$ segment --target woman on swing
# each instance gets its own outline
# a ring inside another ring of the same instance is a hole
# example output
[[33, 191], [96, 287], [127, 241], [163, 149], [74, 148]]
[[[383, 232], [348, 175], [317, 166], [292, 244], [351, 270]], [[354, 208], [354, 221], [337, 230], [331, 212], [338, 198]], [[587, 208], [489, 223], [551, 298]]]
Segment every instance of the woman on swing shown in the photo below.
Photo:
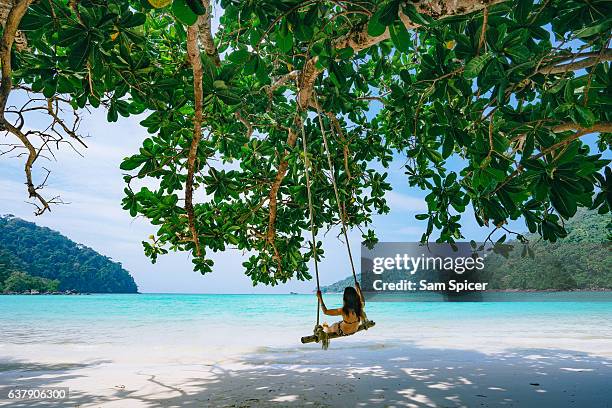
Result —
[[323, 322], [323, 329], [328, 333], [335, 333], [342, 336], [353, 334], [358, 331], [361, 321], [365, 318], [364, 311], [365, 302], [363, 296], [359, 283], [356, 282], [355, 288], [351, 287], [346, 287], [343, 296], [343, 307], [335, 309], [327, 309], [323, 300], [321, 291], [317, 290], [317, 296], [320, 302], [321, 308], [324, 314], [330, 316], [342, 316], [342, 321], [334, 323], [330, 326]]

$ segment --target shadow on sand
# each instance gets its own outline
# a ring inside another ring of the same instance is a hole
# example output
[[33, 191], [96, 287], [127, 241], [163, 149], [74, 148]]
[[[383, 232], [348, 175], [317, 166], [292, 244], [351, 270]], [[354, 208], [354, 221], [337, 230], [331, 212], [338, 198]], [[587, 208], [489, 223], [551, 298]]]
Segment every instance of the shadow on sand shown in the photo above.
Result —
[[[292, 349], [277, 349], [265, 348], [236, 360], [235, 368], [228, 369], [218, 365], [185, 365], [182, 381], [165, 379], [162, 366], [151, 372], [139, 367], [133, 367], [142, 380], [142, 386], [136, 389], [109, 389], [105, 395], [92, 395], [71, 390], [71, 399], [60, 406], [103, 406], [113, 401], [112, 406], [183, 407], [259, 407], [264, 406], [357, 407], [361, 406], [402, 407], [483, 407], [496, 406], [519, 407], [612, 407], [612, 360], [575, 351], [550, 349], [516, 349], [496, 354], [486, 354], [470, 350], [423, 348], [408, 344], [352, 344], [344, 343], [325, 352], [311, 346]], [[80, 376], [79, 371], [113, 363], [106, 361], [97, 361], [85, 364], [48, 366], [21, 361], [0, 361], [0, 386], [11, 384], [32, 387], [52, 387], [67, 383]], [[13, 407], [58, 406], [48, 402], [28, 402], [11, 403]], [[0, 399], [0, 406], [8, 401]]]

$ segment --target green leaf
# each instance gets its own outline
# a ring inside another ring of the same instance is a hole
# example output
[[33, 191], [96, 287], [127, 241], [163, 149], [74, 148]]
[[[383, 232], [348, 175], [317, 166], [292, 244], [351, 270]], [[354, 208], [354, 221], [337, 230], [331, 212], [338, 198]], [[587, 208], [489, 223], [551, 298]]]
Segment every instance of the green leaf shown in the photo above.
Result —
[[522, 62], [528, 60], [530, 57], [530, 52], [528, 48], [524, 45], [516, 45], [505, 49], [506, 53], [512, 57], [512, 59], [518, 62]]
[[612, 18], [609, 18], [602, 23], [587, 27], [584, 28], [575, 32], [575, 35], [580, 38], [583, 39], [603, 33], [610, 30], [612, 27]]
[[533, 0], [520, 0], [516, 2], [514, 10], [514, 15], [517, 21], [521, 22], [526, 22], [530, 12], [533, 8]]
[[239, 95], [235, 93], [228, 89], [220, 89], [215, 91], [215, 94], [224, 102], [229, 105], [236, 105], [240, 103], [241, 99]]
[[392, 25], [398, 18], [398, 14], [400, 1], [398, 0], [389, 0], [383, 4], [379, 12], [378, 19], [380, 23], [386, 26]]
[[90, 52], [90, 46], [89, 37], [87, 37], [78, 41], [71, 47], [70, 53], [68, 57], [71, 68], [76, 69], [82, 68], [85, 64]]
[[141, 13], [136, 13], [129, 15], [129, 17], [123, 20], [121, 24], [122, 28], [131, 28], [143, 25], [146, 21], [146, 17], [145, 14]]
[[578, 113], [581, 120], [580, 121], [581, 124], [586, 127], [590, 127], [594, 125], [596, 121], [596, 118], [592, 111], [588, 108], [580, 105], [575, 105], [574, 107], [577, 112]]
[[354, 53], [354, 52], [353, 48], [349, 47], [347, 47], [336, 51], [336, 56], [341, 59], [348, 59], [352, 57]]
[[107, 113], [107, 121], [111, 122], [116, 122], [118, 119], [118, 112], [115, 106], [115, 104], [111, 104], [111, 105]]
[[314, 34], [314, 29], [312, 25], [309, 25], [302, 22], [301, 22], [295, 26], [294, 27], [294, 32], [295, 36], [298, 40], [306, 42], [311, 40]]
[[372, 36], [373, 37], [377, 37], [383, 34], [386, 30], [386, 26], [380, 22], [377, 15], [376, 14], [369, 20], [368, 25], [368, 35]]
[[534, 196], [537, 201], [541, 201], [545, 200], [548, 195], [549, 190], [549, 186], [545, 177], [546, 176], [540, 176], [534, 186]]
[[255, 54], [251, 56], [251, 57], [246, 63], [244, 66], [243, 73], [246, 75], [251, 75], [257, 72], [259, 65], [260, 60], [258, 55]]
[[57, 78], [53, 78], [43, 82], [44, 83], [43, 94], [46, 98], [51, 98], [56, 92], [57, 86], [57, 82], [58, 84]]
[[421, 25], [427, 25], [431, 24], [432, 20], [430, 18], [418, 13], [415, 7], [412, 3], [407, 2], [403, 8], [403, 13], [414, 23]]
[[575, 89], [574, 84], [572, 80], [568, 80], [566, 83], [564, 91], [564, 96], [565, 102], [569, 103], [573, 103], [574, 101], [574, 97]]
[[84, 38], [87, 37], [87, 31], [83, 27], [77, 26], [79, 27], [70, 27], [60, 31], [58, 36], [58, 40], [57, 45], [64, 47], [68, 47], [74, 44], [79, 41], [83, 41]]
[[398, 23], [390, 26], [389, 25], [390, 35], [393, 43], [398, 50], [405, 53], [409, 52], [411, 50], [412, 42], [410, 35], [402, 23]]
[[449, 157], [452, 153], [454, 150], [455, 142], [454, 137], [450, 134], [446, 134], [444, 137], [442, 148], [442, 157], [445, 159]]
[[553, 206], [558, 212], [561, 215], [565, 218], [570, 218], [576, 214], [577, 208], [577, 204], [575, 199], [570, 195], [566, 194], [558, 189], [551, 190], [551, 202]]
[[120, 164], [120, 168], [121, 170], [130, 171], [135, 169], [142, 165], [146, 160], [146, 157], [145, 157], [141, 155], [135, 155], [124, 159], [124, 161]]
[[198, 17], [189, 6], [186, 0], [173, 0], [172, 7], [172, 11], [175, 17], [182, 23], [188, 26], [194, 25]]
[[463, 76], [468, 79], [476, 78], [490, 59], [491, 59], [492, 55], [489, 51], [472, 59], [465, 65]]
[[244, 49], [240, 49], [233, 52], [228, 56], [228, 60], [236, 64], [243, 64], [248, 60], [251, 55], [248, 50]]
[[292, 49], [293, 45], [293, 36], [291, 32], [288, 32], [286, 36], [281, 35], [280, 30], [276, 35], [276, 44], [280, 50], [281, 51], [285, 53], [290, 51]]
[[205, 15], [207, 11], [207, 10], [202, 1], [203, 0], [187, 0], [187, 3], [193, 12], [198, 15]]

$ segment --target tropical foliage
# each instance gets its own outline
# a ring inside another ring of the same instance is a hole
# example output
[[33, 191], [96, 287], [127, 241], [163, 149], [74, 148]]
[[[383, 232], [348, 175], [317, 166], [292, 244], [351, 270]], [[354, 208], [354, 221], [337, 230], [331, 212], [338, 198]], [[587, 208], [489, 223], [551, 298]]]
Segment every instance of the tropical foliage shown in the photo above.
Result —
[[34, 289], [47, 292], [56, 290], [98, 293], [135, 293], [138, 289], [133, 279], [121, 265], [85, 246], [75, 243], [57, 232], [11, 216], [0, 216], [0, 285], [3, 281], [4, 291], [20, 292], [26, 289]]
[[29, 292], [33, 290], [42, 293], [50, 293], [57, 292], [59, 287], [59, 281], [42, 278], [29, 275], [23, 272], [14, 272], [2, 283], [0, 283], [0, 291], [7, 293], [20, 293]]
[[59, 286], [59, 281], [42, 278], [29, 275], [15, 267], [14, 263], [11, 259], [11, 255], [0, 247], [0, 293], [16, 292], [18, 293], [29, 292], [32, 290], [36, 290], [42, 293], [49, 292], [54, 292], [58, 290]]
[[[339, 225], [341, 216], [350, 227], [361, 228], [366, 244], [376, 242], [375, 232], [367, 228], [373, 214], [389, 212], [384, 194], [391, 189], [386, 173], [374, 169], [387, 166], [393, 156], [405, 157], [407, 183], [427, 191], [428, 212], [416, 217], [428, 221], [422, 239], [451, 242], [462, 239], [460, 215], [470, 210], [480, 225], [505, 230], [508, 221], [523, 218], [529, 230], [552, 242], [568, 235], [563, 223], [584, 206], [608, 215], [612, 206], [612, 171], [600, 153], [609, 151], [612, 140], [610, 50], [612, 3], [602, 0], [464, 0], [380, 1], [276, 0], [248, 1], [220, 0], [213, 10], [220, 27], [213, 31], [212, 8], [208, 0], [51, 0], [45, 1], [15, 0], [4, 26], [0, 98], [1, 124], [18, 141], [14, 148], [27, 150], [25, 169], [28, 192], [42, 213], [56, 200], [44, 198], [32, 174], [33, 162], [42, 154], [63, 143], [83, 143], [78, 134], [79, 111], [88, 107], [106, 107], [109, 121], [137, 114], [147, 115], [140, 123], [152, 135], [122, 164], [126, 185], [123, 206], [133, 216], [143, 216], [159, 227], [156, 236], [142, 244], [152, 260], [172, 249], [191, 252], [196, 271], [211, 271], [210, 253], [232, 247], [253, 253], [244, 266], [252, 281], [269, 284], [310, 277], [306, 266], [315, 251], [303, 239], [309, 224], [304, 161], [309, 158], [314, 200], [314, 224], [319, 231]], [[50, 119], [51, 127], [33, 130], [24, 125], [33, 106]], [[25, 107], [7, 107], [7, 98], [14, 87], [30, 95]], [[342, 215], [338, 213], [330, 178], [338, 180]], [[596, 133], [598, 142], [589, 146], [580, 138]], [[324, 133], [331, 153], [331, 167], [324, 153]], [[78, 116], [59, 115], [66, 108], [76, 111]], [[15, 36], [23, 40], [11, 50]]]
[[517, 241], [509, 242], [513, 249], [507, 256], [493, 255], [486, 260], [487, 271], [491, 289], [534, 289], [539, 290], [550, 289], [565, 290], [612, 289], [612, 259], [610, 252], [612, 243], [607, 238], [612, 230], [607, 227], [607, 221], [593, 211], [579, 210], [574, 218], [564, 225], [569, 234], [564, 240], [553, 243], [541, 240], [536, 235], [526, 234], [529, 244], [525, 245]]

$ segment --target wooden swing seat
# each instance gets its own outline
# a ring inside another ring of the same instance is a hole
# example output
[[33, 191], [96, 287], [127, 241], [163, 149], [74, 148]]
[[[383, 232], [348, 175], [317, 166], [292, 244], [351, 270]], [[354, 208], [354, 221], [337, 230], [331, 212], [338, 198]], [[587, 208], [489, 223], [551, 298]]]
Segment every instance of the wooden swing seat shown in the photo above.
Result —
[[[361, 324], [356, 332], [349, 335], [340, 335], [336, 333], [329, 333], [328, 336], [329, 339], [334, 339], [344, 337], [348, 337], [360, 331], [368, 329], [375, 326], [375, 322], [369, 320]], [[317, 343], [320, 341], [319, 337], [315, 334], [312, 335], [301, 337], [301, 341], [303, 344], [316, 342]]]

